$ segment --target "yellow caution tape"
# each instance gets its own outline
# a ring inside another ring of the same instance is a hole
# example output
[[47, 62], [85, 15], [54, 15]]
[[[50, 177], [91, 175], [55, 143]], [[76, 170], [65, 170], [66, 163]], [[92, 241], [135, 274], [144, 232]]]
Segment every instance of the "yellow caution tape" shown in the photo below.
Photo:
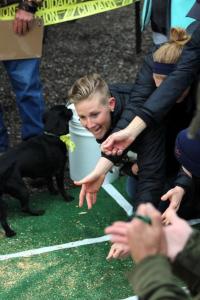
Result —
[[[135, 2], [135, 0], [89, 0], [91, 1], [83, 0], [43, 0], [43, 3], [36, 13], [36, 16], [43, 18], [44, 25], [50, 25], [72, 20], [81, 18], [119, 8], [125, 6], [129, 5]], [[15, 4], [1, 8], [0, 9], [0, 20], [11, 20], [14, 18], [16, 10], [18, 4]]]
[[60, 136], [60, 140], [65, 143], [67, 149], [68, 149], [72, 152], [74, 151], [76, 146], [75, 147], [75, 143], [71, 140], [70, 134], [66, 134], [68, 135], [64, 135]]

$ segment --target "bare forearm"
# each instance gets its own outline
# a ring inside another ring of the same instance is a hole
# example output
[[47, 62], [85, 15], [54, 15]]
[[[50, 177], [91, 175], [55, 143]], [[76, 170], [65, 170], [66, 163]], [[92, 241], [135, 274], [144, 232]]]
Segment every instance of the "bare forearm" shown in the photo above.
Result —
[[93, 171], [95, 174], [99, 176], [104, 175], [112, 168], [113, 164], [111, 161], [104, 157], [101, 157], [97, 163], [97, 164], [94, 170]]
[[126, 128], [126, 131], [133, 137], [134, 141], [137, 137], [147, 126], [146, 124], [140, 117], [136, 116], [132, 121]]

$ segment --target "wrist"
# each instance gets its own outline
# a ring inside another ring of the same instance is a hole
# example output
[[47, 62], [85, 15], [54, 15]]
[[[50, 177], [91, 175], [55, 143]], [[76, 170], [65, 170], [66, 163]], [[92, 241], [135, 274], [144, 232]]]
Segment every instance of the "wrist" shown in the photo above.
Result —
[[38, 6], [40, 6], [42, 1], [40, 0], [20, 0], [18, 8], [27, 12], [34, 14], [36, 13]]
[[126, 130], [127, 128], [127, 134], [128, 132], [134, 141], [138, 135], [147, 127], [146, 124], [140, 117], [136, 116], [133, 120], [127, 127]]
[[178, 185], [175, 187], [176, 191], [180, 194], [178, 195], [184, 196], [185, 192], [185, 189], [181, 186]]
[[37, 10], [37, 6], [33, 3], [29, 1], [23, 0], [19, 3], [18, 9], [23, 10], [29, 13], [34, 14], [35, 14]]

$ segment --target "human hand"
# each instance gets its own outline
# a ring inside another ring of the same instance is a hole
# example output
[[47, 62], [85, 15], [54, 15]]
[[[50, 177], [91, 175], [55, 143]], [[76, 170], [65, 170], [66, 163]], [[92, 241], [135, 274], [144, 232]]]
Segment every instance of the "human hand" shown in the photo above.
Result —
[[128, 257], [130, 254], [130, 250], [129, 246], [121, 243], [114, 243], [111, 247], [109, 252], [106, 258], [107, 260], [114, 259], [120, 259]]
[[192, 229], [188, 223], [184, 220], [178, 217], [175, 211], [171, 210], [171, 213], [169, 217], [170, 225], [164, 227], [164, 230], [167, 243], [167, 255], [171, 261], [174, 261], [178, 253], [182, 251], [186, 244], [189, 238], [192, 233]]
[[165, 254], [167, 251], [166, 241], [163, 229], [161, 215], [151, 204], [141, 204], [136, 211], [136, 215], [146, 216], [150, 217], [152, 222], [151, 225], [146, 223], [140, 219], [135, 217], [130, 223], [122, 222], [116, 222], [112, 225], [106, 228], [105, 231], [106, 234], [111, 234], [111, 242], [121, 243], [125, 245], [130, 248], [131, 255], [136, 262], [138, 262], [146, 257], [146, 256], [158, 254]]
[[16, 34], [20, 35], [24, 35], [31, 29], [33, 22], [34, 18], [34, 14], [31, 13], [21, 9], [18, 9], [16, 13], [15, 18], [13, 22], [13, 30]]
[[179, 208], [183, 197], [185, 193], [185, 190], [181, 187], [179, 186], [177, 186], [172, 189], [171, 189], [165, 194], [161, 197], [161, 200], [164, 201], [169, 200], [170, 202], [169, 206], [162, 215], [163, 224], [167, 225], [170, 224], [170, 220], [171, 210], [178, 211]]
[[117, 221], [119, 222], [115, 222], [110, 226], [109, 226], [105, 229], [105, 233], [107, 234], [111, 234], [111, 241], [114, 243], [123, 244], [127, 246], [128, 246], [128, 242], [127, 233], [129, 223], [127, 222]]
[[81, 185], [82, 185], [81, 190], [79, 196], [79, 207], [82, 207], [85, 199], [86, 198], [88, 209], [91, 209], [92, 207], [96, 202], [97, 193], [99, 190], [105, 178], [105, 175], [97, 176], [95, 174], [91, 174], [79, 181], [74, 181], [75, 184], [80, 186]]
[[130, 249], [131, 255], [135, 262], [140, 262], [146, 257], [158, 254], [167, 254], [167, 246], [163, 228], [161, 215], [159, 211], [154, 208], [150, 203], [139, 205], [136, 215], [147, 216], [151, 218], [151, 224], [148, 224], [141, 220], [142, 219], [135, 218], [129, 223], [127, 233], [128, 242]]
[[107, 155], [114, 155], [112, 156], [118, 155], [122, 155], [123, 151], [131, 144], [133, 143], [134, 139], [131, 134], [127, 129], [123, 129], [110, 135], [101, 145], [101, 151], [105, 153]]

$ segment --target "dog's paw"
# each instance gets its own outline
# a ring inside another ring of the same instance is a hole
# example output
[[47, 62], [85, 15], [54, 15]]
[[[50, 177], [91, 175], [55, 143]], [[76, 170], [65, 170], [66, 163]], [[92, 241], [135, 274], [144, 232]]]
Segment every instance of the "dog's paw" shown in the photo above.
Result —
[[12, 237], [16, 235], [16, 232], [10, 229], [10, 230], [6, 232], [6, 237]]

